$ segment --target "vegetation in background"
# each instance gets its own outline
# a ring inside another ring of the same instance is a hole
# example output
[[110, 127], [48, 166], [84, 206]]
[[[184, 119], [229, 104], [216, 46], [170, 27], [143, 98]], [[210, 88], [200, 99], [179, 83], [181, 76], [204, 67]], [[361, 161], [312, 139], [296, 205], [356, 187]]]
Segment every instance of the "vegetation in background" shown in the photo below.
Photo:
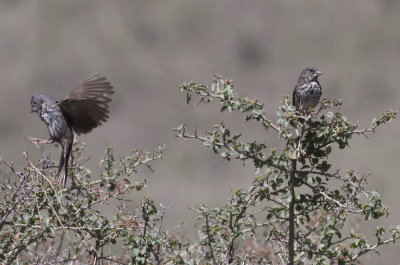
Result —
[[[297, 112], [292, 107], [289, 97], [284, 97], [277, 111], [277, 121], [270, 119], [265, 113], [264, 104], [252, 99], [238, 97], [231, 80], [223, 80], [218, 74], [210, 87], [190, 82], [181, 86], [188, 103], [195, 97], [203, 104], [215, 102], [221, 105], [221, 111], [236, 112], [244, 115], [245, 122], [256, 121], [269, 137], [279, 137], [281, 146], [270, 146], [268, 142], [242, 141], [242, 133], [236, 132], [220, 122], [202, 136], [196, 131], [190, 132], [183, 124], [174, 129], [178, 138], [198, 140], [228, 161], [238, 160], [242, 163], [251, 162], [254, 166], [256, 175], [248, 188], [236, 190], [226, 204], [214, 209], [204, 205], [192, 209], [197, 212], [196, 221], [199, 225], [198, 240], [191, 242], [179, 233], [179, 226], [169, 231], [162, 226], [167, 207], [155, 203], [150, 196], [145, 196], [136, 210], [127, 211], [127, 195], [141, 190], [146, 187], [146, 181], [139, 179], [138, 172], [144, 167], [151, 168], [151, 162], [162, 158], [164, 147], [160, 146], [152, 153], [136, 150], [121, 159], [116, 158], [111, 148], [107, 149], [101, 164], [104, 169], [99, 178], [93, 178], [89, 170], [84, 167], [83, 144], [75, 143], [73, 165], [69, 173], [73, 182], [63, 189], [56, 184], [55, 165], [45, 156], [37, 163], [31, 162], [26, 154], [26, 167], [18, 168], [1, 158], [3, 182], [0, 186], [3, 198], [0, 204], [0, 259], [2, 263], [55, 264], [211, 264], [358, 264], [361, 256], [386, 244], [393, 243], [399, 237], [400, 227], [386, 228], [377, 226], [374, 239], [367, 240], [366, 236], [351, 225], [350, 221], [360, 216], [363, 220], [379, 219], [389, 214], [389, 209], [383, 205], [378, 193], [367, 189], [368, 174], [360, 173], [353, 169], [345, 170], [331, 164], [328, 158], [332, 152], [349, 147], [349, 141], [356, 136], [365, 136], [397, 116], [397, 112], [389, 111], [372, 120], [370, 127], [361, 130], [338, 111], [341, 105], [339, 100], [323, 100], [320, 107], [308, 116]], [[104, 215], [103, 207], [114, 207], [114, 215]]]

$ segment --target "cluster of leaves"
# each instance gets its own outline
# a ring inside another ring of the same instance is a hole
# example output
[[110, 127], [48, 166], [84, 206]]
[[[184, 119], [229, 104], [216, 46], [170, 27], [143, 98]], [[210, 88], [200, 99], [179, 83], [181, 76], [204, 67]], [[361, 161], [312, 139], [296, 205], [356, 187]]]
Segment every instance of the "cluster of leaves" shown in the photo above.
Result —
[[368, 238], [357, 229], [350, 225], [349, 220], [365, 220], [378, 219], [389, 214], [388, 208], [384, 206], [377, 192], [367, 190], [368, 175], [351, 170], [343, 171], [335, 169], [328, 158], [331, 153], [347, 147], [353, 136], [366, 135], [374, 132], [377, 127], [391, 121], [398, 113], [394, 111], [389, 111], [374, 119], [368, 128], [359, 129], [357, 125], [348, 121], [338, 110], [342, 103], [338, 100], [322, 100], [320, 107], [311, 113], [299, 113], [291, 105], [290, 98], [284, 97], [277, 111], [278, 119], [274, 121], [268, 118], [263, 104], [254, 99], [238, 97], [231, 80], [223, 80], [217, 74], [210, 88], [193, 82], [181, 85], [188, 103], [196, 96], [203, 103], [218, 102], [221, 112], [237, 112], [243, 114], [245, 122], [258, 122], [266, 133], [272, 133], [281, 140], [282, 147], [269, 147], [266, 142], [242, 141], [242, 134], [232, 132], [222, 121], [203, 135], [189, 133], [184, 123], [175, 129], [178, 138], [198, 140], [228, 161], [236, 159], [244, 163], [248, 161], [254, 165], [256, 176], [248, 188], [236, 190], [227, 204], [217, 208], [211, 208], [205, 205], [195, 208], [199, 224], [198, 241], [190, 242], [176, 232], [163, 229], [163, 221], [167, 207], [155, 204], [150, 196], [145, 196], [133, 210], [127, 206], [131, 194], [146, 188], [146, 181], [137, 177], [143, 167], [151, 168], [152, 161], [162, 158], [164, 147], [159, 147], [151, 153], [134, 149], [128, 156], [116, 159], [112, 148], [107, 149], [101, 162], [103, 170], [98, 178], [92, 179], [91, 171], [84, 167], [83, 144], [76, 143], [72, 152], [73, 162], [68, 177], [69, 181], [65, 189], [58, 185], [55, 163], [45, 156], [37, 163], [33, 163], [26, 154], [26, 166], [18, 169], [0, 157], [0, 173], [4, 176], [0, 188], [3, 199], [0, 203], [0, 262], [7, 264], [184, 264], [192, 265], [215, 264], [358, 264], [361, 256], [386, 244], [393, 243], [400, 237], [400, 226], [387, 229], [380, 226], [376, 227], [375, 238]]
[[[260, 123], [269, 132], [275, 132], [285, 146], [279, 151], [276, 147], [268, 148], [267, 143], [254, 141], [248, 142], [240, 141], [242, 134], [232, 132], [222, 123], [215, 125], [213, 129], [200, 136], [196, 131], [189, 133], [184, 123], [175, 129], [179, 138], [198, 140], [228, 161], [234, 158], [243, 161], [252, 161], [255, 167], [256, 176], [250, 188], [237, 190], [228, 204], [220, 208], [210, 209], [206, 206], [198, 208], [199, 217], [202, 221], [201, 242], [207, 255], [203, 256], [200, 263], [220, 264], [226, 262], [237, 264], [258, 262], [265, 264], [358, 264], [360, 256], [385, 244], [392, 243], [399, 237], [400, 227], [390, 228], [387, 234], [383, 227], [376, 227], [376, 239], [369, 242], [364, 235], [346, 227], [346, 221], [358, 216], [367, 221], [388, 215], [389, 211], [382, 203], [378, 193], [366, 189], [367, 175], [351, 170], [344, 172], [333, 170], [328, 158], [335, 147], [343, 149], [349, 146], [349, 142], [353, 136], [373, 133], [377, 127], [390, 121], [398, 114], [394, 111], [389, 111], [374, 119], [367, 129], [359, 129], [357, 125], [348, 121], [338, 110], [343, 102], [339, 100], [322, 100], [319, 108], [310, 113], [299, 113], [291, 105], [289, 97], [284, 97], [277, 111], [278, 118], [276, 122], [267, 117], [263, 104], [255, 100], [240, 97], [235, 93], [232, 80], [223, 80], [217, 74], [210, 88], [193, 82], [183, 84], [180, 89], [185, 92], [188, 104], [196, 94], [202, 103], [218, 102], [221, 106], [220, 111], [243, 113], [245, 121], [254, 121]], [[245, 246], [249, 241], [258, 246]]]
[[[58, 185], [54, 163], [44, 156], [38, 164], [33, 164], [26, 155], [27, 166], [22, 169], [18, 169], [0, 157], [0, 161], [3, 165], [2, 175], [8, 175], [0, 186], [1, 194], [3, 198], [0, 204], [0, 263], [49, 264], [69, 264], [73, 263], [84, 264], [97, 264], [102, 262], [117, 264], [164, 264], [168, 258], [166, 249], [174, 249], [178, 239], [161, 229], [166, 207], [160, 204], [159, 210], [149, 196], [144, 197], [134, 211], [127, 209], [126, 204], [130, 202], [127, 195], [134, 191], [139, 191], [146, 187], [146, 180], [132, 180], [134, 173], [138, 173], [141, 167], [150, 167], [150, 162], [162, 158], [164, 147], [160, 146], [152, 153], [133, 149], [129, 155], [120, 159], [116, 159], [111, 148], [107, 149], [101, 164], [105, 167], [99, 179], [92, 180], [90, 171], [82, 166], [84, 162], [82, 157], [83, 145], [76, 142], [73, 150], [74, 164], [69, 172], [69, 179], [73, 179], [64, 189]], [[110, 218], [110, 208], [106, 205], [116, 205]]]

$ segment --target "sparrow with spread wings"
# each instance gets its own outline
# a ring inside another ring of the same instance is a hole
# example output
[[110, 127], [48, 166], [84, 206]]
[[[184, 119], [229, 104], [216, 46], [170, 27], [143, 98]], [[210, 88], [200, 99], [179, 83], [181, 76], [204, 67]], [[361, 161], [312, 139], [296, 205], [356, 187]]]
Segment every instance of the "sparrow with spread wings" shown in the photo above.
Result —
[[56, 142], [60, 144], [62, 148], [62, 152], [59, 164], [58, 171], [59, 178], [62, 170], [65, 165], [64, 176], [62, 183], [65, 187], [68, 170], [68, 162], [71, 152], [74, 136], [74, 132], [78, 135], [87, 133], [107, 120], [108, 116], [108, 105], [112, 100], [108, 97], [114, 93], [113, 88], [105, 77], [94, 75], [70, 92], [65, 99], [60, 101], [44, 94], [33, 94], [31, 101], [31, 112], [37, 112], [41, 119], [47, 125], [50, 135], [50, 140], [39, 139], [27, 136], [27, 140], [37, 145]]

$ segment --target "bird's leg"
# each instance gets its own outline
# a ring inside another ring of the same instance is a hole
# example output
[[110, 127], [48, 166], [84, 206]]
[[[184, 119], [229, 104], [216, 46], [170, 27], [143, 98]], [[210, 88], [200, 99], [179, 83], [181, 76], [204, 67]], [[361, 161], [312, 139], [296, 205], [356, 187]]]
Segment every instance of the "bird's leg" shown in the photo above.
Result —
[[68, 161], [71, 153], [73, 141], [73, 139], [71, 140], [67, 140], [66, 142], [66, 146], [67, 150], [66, 148], [65, 159], [65, 175], [63, 183], [63, 187], [65, 187], [66, 183], [66, 181], [68, 173]]
[[311, 118], [312, 118], [316, 119], [318, 114], [322, 108], [322, 106], [321, 106], [316, 109], [311, 111]]
[[[60, 160], [58, 170], [57, 176], [58, 174], [59, 181], [60, 183], [60, 176], [61, 178], [60, 174], [64, 165], [65, 157], [64, 159], [65, 151], [64, 145], [62, 145], [62, 148]], [[63, 182], [65, 182], [65, 175], [64, 178]]]
[[49, 140], [41, 139], [33, 137], [25, 137], [26, 140], [36, 145], [38, 149], [39, 147], [40, 149], [40, 145], [43, 144], [50, 144], [54, 143], [54, 140], [50, 139]]

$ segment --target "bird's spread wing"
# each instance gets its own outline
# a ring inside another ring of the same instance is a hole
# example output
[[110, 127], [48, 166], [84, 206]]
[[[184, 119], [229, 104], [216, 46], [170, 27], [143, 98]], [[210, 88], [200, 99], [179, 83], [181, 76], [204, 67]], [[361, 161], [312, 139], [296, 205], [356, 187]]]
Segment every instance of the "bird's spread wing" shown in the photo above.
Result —
[[69, 93], [66, 98], [59, 103], [59, 107], [70, 125], [78, 135], [82, 133], [88, 133], [94, 128], [98, 126], [108, 118], [108, 103], [112, 101], [108, 96], [114, 93], [113, 88], [108, 81], [107, 82], [105, 77], [101, 77], [97, 75], [94, 75], [80, 85]]

